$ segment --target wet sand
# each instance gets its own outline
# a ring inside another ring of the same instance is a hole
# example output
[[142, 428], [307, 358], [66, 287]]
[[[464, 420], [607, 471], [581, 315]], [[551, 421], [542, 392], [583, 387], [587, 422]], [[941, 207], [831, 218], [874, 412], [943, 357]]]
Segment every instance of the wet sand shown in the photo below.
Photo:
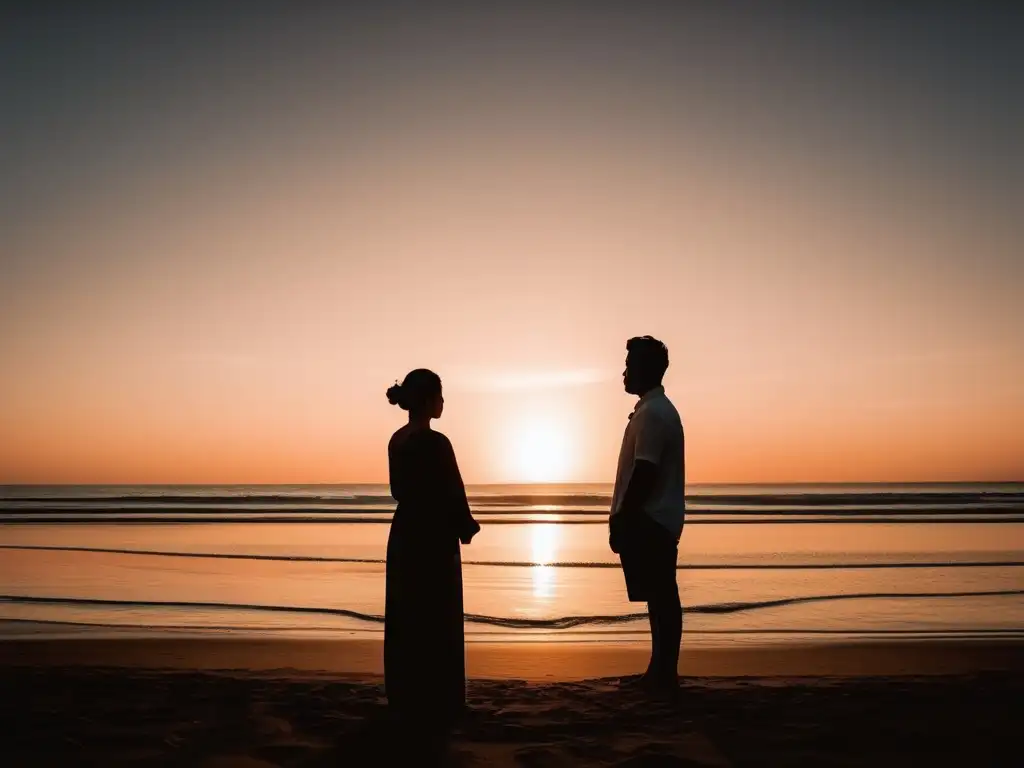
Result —
[[119, 640], [84, 639], [0, 642], [0, 674], [10, 765], [325, 766], [329, 765], [428, 764], [439, 753], [447, 765], [567, 766], [572, 765], [666, 766], [787, 765], [1015, 765], [1017, 710], [1024, 688], [1024, 645], [1012, 642], [891, 642], [856, 645], [684, 651], [682, 696], [674, 704], [652, 701], [623, 677], [644, 667], [643, 648], [584, 644], [471, 644], [468, 653], [470, 714], [448, 744], [429, 754], [427, 741], [398, 737], [387, 719], [378, 642], [177, 639]]

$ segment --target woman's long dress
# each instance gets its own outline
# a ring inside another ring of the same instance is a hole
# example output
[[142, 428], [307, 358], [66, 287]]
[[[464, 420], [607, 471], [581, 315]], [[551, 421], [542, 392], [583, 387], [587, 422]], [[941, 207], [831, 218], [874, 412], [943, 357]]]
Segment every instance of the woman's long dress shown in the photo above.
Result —
[[391, 526], [387, 549], [384, 654], [386, 692], [390, 709], [403, 719], [450, 725], [465, 707], [465, 663], [460, 538], [467, 539], [480, 528], [471, 515], [463, 483], [449, 439], [442, 434], [426, 428], [414, 431], [398, 431], [388, 447], [391, 491], [398, 504]]

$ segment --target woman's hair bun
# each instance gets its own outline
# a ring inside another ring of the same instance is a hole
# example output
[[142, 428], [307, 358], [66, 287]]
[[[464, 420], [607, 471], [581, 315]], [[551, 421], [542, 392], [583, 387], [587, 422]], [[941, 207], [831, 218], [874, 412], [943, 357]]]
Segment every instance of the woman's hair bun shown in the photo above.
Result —
[[389, 403], [393, 405], [397, 405], [404, 408], [402, 403], [403, 387], [396, 380], [396, 383], [388, 388], [386, 394]]
[[386, 391], [386, 395], [390, 403], [408, 411], [416, 411], [431, 404], [433, 398], [441, 396], [441, 381], [438, 375], [432, 371], [425, 369], [417, 369], [410, 372], [401, 383], [397, 382]]

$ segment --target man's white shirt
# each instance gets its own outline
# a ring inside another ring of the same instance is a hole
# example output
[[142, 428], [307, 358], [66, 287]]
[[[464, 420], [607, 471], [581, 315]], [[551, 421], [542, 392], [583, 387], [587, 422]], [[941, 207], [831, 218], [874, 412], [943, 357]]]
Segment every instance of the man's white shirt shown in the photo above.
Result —
[[635, 461], [642, 460], [655, 464], [658, 470], [653, 490], [644, 505], [643, 511], [664, 527], [678, 540], [682, 530], [685, 514], [685, 463], [683, 426], [678, 411], [666, 395], [663, 387], [659, 386], [643, 395], [637, 403], [626, 427], [620, 451], [611, 508], [611, 515], [619, 513], [632, 474]]

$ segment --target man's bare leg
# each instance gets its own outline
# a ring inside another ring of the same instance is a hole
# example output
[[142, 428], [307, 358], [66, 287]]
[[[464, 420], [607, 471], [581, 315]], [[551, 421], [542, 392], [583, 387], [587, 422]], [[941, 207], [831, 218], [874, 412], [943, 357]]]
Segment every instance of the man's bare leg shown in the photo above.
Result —
[[662, 635], [659, 625], [656, 611], [652, 603], [647, 602], [648, 614], [651, 636], [651, 656], [649, 664], [641, 679], [642, 683], [658, 678], [658, 671], [661, 664], [662, 648], [661, 649]]
[[673, 695], [678, 687], [678, 663], [681, 643], [682, 621], [682, 609], [677, 587], [673, 583], [673, 588], [649, 603], [649, 612], [652, 628], [652, 647], [658, 651], [652, 655], [652, 664], [643, 679], [644, 687], [654, 693]]

